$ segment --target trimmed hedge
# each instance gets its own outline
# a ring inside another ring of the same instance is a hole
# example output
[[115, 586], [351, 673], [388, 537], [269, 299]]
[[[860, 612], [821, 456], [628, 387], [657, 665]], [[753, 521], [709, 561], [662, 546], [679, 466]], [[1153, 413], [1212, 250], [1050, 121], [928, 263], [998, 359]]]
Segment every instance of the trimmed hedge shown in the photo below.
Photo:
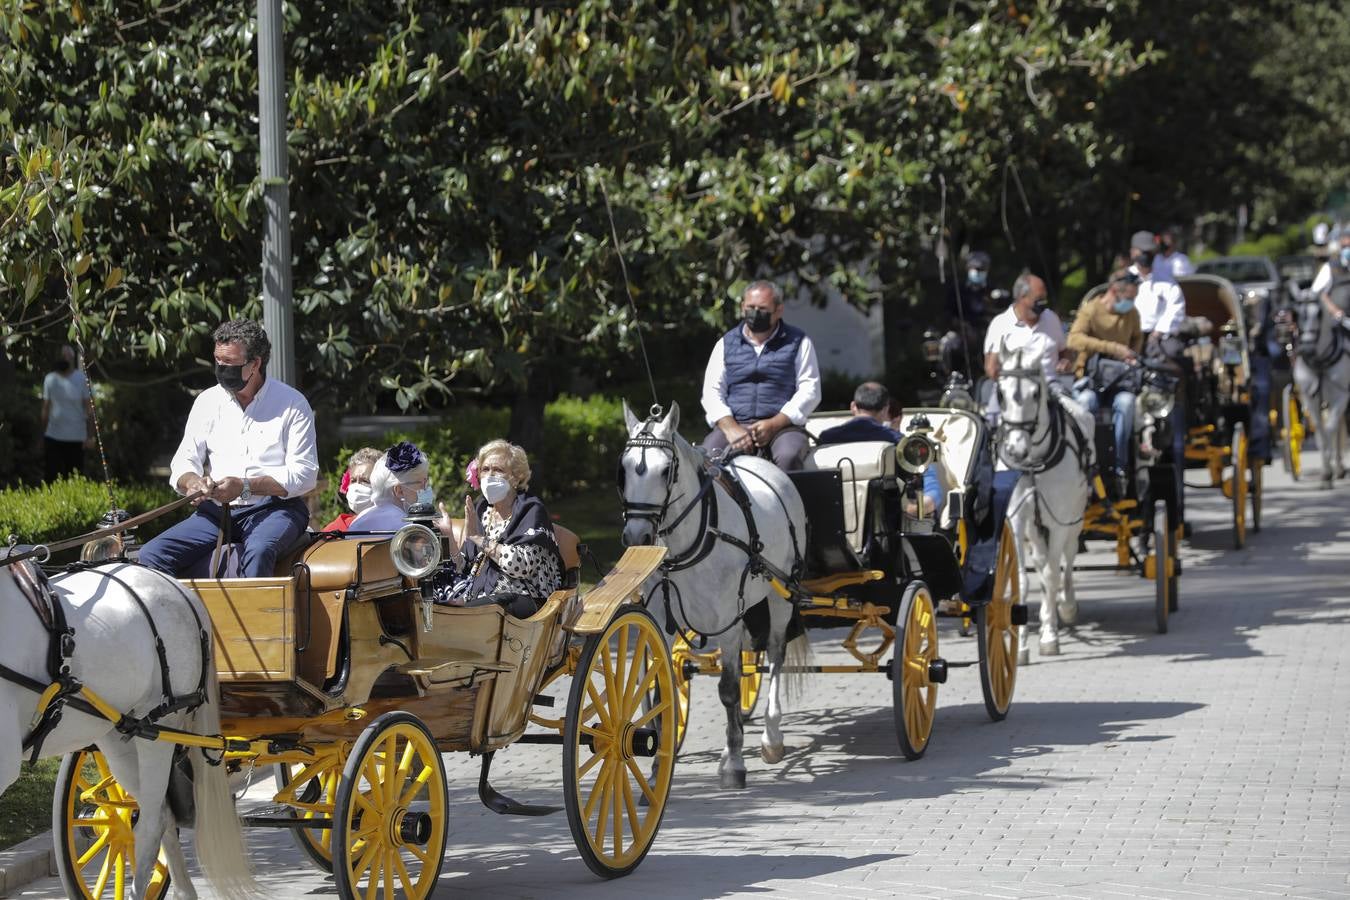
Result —
[[[49, 543], [93, 530], [108, 508], [107, 492], [103, 483], [75, 476], [34, 487], [19, 487], [0, 489], [0, 539], [7, 539], [10, 534], [17, 535], [21, 543]], [[177, 498], [176, 493], [165, 483], [114, 484], [114, 495], [119, 506], [135, 515], [166, 504]], [[180, 520], [184, 514], [180, 513], [155, 519], [137, 529], [137, 537], [142, 543]]]

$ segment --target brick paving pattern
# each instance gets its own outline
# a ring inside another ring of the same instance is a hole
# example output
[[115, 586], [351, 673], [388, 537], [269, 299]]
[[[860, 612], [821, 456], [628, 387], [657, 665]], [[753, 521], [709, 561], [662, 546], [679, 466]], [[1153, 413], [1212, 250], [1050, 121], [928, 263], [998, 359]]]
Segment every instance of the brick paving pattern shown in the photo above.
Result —
[[[1079, 576], [1080, 623], [1063, 633], [1061, 657], [1036, 659], [1020, 673], [1014, 708], [1003, 724], [986, 719], [975, 670], [956, 670], [940, 692], [936, 729], [926, 758], [905, 763], [895, 740], [888, 681], [880, 676], [814, 676], [784, 721], [789, 753], [773, 768], [758, 760], [758, 727], [747, 732], [748, 791], [727, 792], [716, 787], [723, 719], [712, 679], [696, 682], [694, 718], [662, 829], [652, 853], [632, 876], [612, 882], [597, 881], [578, 858], [562, 814], [545, 819], [508, 819], [488, 813], [476, 799], [477, 765], [465, 756], [446, 756], [452, 803], [450, 846], [438, 895], [483, 898], [684, 898], [777, 896], [799, 898], [1181, 898], [1350, 897], [1350, 661], [1350, 525], [1350, 485], [1322, 493], [1308, 480], [1293, 485], [1276, 466], [1267, 471], [1266, 531], [1250, 536], [1246, 550], [1232, 550], [1226, 503], [1217, 491], [1193, 492], [1188, 504], [1197, 533], [1184, 552], [1181, 605], [1166, 636], [1153, 633], [1152, 585], [1129, 575]], [[331, 894], [333, 882], [309, 867], [284, 834], [254, 832], [249, 841], [261, 878], [276, 898]], [[561, 755], [556, 748], [519, 746], [499, 755], [493, 778], [497, 788], [527, 801], [561, 804]], [[942, 629], [942, 654], [952, 660], [974, 659], [974, 641]], [[838, 658], [837, 635], [815, 632], [817, 662]], [[32, 885], [21, 897], [60, 897], [59, 883], [51, 879]]]

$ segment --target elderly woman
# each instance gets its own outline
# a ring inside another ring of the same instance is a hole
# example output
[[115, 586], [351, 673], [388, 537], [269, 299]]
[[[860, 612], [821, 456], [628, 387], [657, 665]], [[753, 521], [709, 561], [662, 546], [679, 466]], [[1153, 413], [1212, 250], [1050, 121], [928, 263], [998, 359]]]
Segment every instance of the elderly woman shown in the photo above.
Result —
[[468, 606], [499, 602], [513, 616], [528, 617], [562, 584], [563, 564], [550, 518], [541, 500], [527, 492], [531, 472], [524, 450], [503, 440], [493, 440], [479, 450], [476, 459], [481, 498], [466, 497], [463, 545], [463, 579], [456, 593]]
[[364, 447], [355, 452], [350, 459], [338, 491], [339, 496], [351, 512], [341, 513], [323, 528], [324, 532], [333, 531], [342, 532], [347, 530], [354, 518], [374, 504], [371, 486], [371, 472], [383, 455], [379, 450], [369, 447]]
[[394, 531], [403, 526], [407, 509], [419, 501], [430, 504], [432, 499], [428, 476], [428, 462], [424, 454], [412, 443], [400, 442], [389, 449], [374, 465], [370, 475], [371, 507], [359, 513], [348, 525], [348, 531]]

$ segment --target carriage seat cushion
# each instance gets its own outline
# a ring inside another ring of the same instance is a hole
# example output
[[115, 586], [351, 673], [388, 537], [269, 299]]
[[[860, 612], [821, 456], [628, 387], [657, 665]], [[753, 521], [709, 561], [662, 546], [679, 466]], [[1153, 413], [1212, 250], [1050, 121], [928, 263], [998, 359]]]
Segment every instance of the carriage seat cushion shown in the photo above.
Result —
[[865, 482], [873, 478], [895, 475], [895, 444], [887, 441], [866, 441], [818, 446], [811, 450], [803, 468], [819, 470], [833, 468], [839, 468], [845, 479]]

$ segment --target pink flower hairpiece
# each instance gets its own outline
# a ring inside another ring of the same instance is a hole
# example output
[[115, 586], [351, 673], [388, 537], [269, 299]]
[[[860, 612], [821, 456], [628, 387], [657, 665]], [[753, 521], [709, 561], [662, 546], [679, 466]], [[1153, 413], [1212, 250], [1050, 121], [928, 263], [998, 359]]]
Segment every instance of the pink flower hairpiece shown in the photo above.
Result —
[[480, 489], [477, 460], [473, 459], [468, 464], [465, 471], [465, 478], [467, 483], [475, 490]]
[[350, 470], [344, 472], [339, 488], [339, 493], [343, 494], [347, 494], [351, 483], [351, 475]]

